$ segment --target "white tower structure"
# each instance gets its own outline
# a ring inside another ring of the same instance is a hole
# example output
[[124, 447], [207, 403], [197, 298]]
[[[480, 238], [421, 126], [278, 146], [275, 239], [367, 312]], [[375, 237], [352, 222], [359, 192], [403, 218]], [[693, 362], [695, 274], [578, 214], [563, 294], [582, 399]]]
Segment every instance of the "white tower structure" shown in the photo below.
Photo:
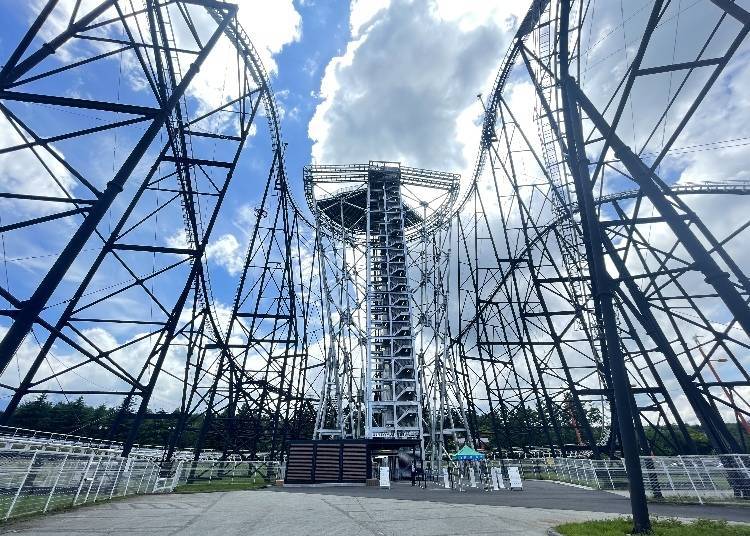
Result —
[[405, 167], [393, 162], [372, 161], [367, 164], [339, 166], [320, 165], [304, 167], [306, 198], [318, 222], [317, 257], [321, 274], [321, 289], [326, 301], [326, 361], [316, 419], [315, 439], [354, 438], [411, 439], [432, 445], [433, 458], [443, 456], [443, 435], [465, 430], [454, 423], [452, 408], [460, 397], [456, 372], [448, 355], [447, 298], [444, 282], [448, 274], [447, 254], [440, 252], [448, 243], [448, 219], [458, 193], [458, 175]]

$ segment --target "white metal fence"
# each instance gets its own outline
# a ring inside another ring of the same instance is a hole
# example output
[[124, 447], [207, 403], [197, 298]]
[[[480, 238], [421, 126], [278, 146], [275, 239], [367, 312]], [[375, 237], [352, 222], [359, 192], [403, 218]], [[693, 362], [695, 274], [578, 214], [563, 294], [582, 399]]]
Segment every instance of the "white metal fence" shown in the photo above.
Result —
[[38, 450], [17, 451], [13, 450], [0, 450], [0, 520], [98, 502], [131, 495], [172, 492], [176, 486], [185, 486], [218, 482], [239, 485], [249, 483], [260, 485], [279, 478], [282, 470], [279, 463], [260, 461], [203, 461], [193, 462], [177, 461], [167, 467], [161, 467], [154, 459], [135, 457], [124, 458], [114, 454], [93, 452], [89, 454]]
[[[123, 458], [115, 454], [103, 452], [80, 453], [74, 452], [52, 452], [44, 450], [0, 450], [0, 520], [103, 501], [130, 495], [171, 492], [178, 486], [211, 485], [219, 480], [223, 485], [264, 484], [284, 477], [282, 464], [270, 461], [189, 461], [179, 460], [164, 468], [155, 459], [136, 457]], [[654, 498], [705, 501], [744, 500], [750, 498], [750, 455], [724, 455], [714, 456], [641, 457], [641, 463], [647, 492]], [[621, 460], [595, 460], [576, 458], [525, 458], [527, 459], [488, 460], [489, 465], [519, 467], [524, 478], [558, 480], [605, 490], [624, 491], [628, 489], [627, 473]]]
[[[120, 442], [73, 435], [39, 431], [14, 427], [0, 426], [0, 451], [15, 450], [56, 452], [85, 454], [118, 455], [123, 449], [123, 444]], [[135, 444], [131, 450], [131, 456], [160, 460], [164, 453], [164, 446], [152, 446]], [[204, 449], [200, 455], [200, 460], [217, 460], [222, 458], [222, 453], [211, 449]], [[192, 460], [194, 455], [193, 450], [174, 450], [173, 459], [180, 460]]]
[[[666, 499], [695, 500], [701, 503], [708, 501], [743, 500], [750, 499], [750, 455], [641, 457], [641, 465], [646, 491], [653, 498]], [[568, 482], [605, 490], [624, 491], [628, 489], [627, 474], [622, 460], [596, 460], [576, 458], [529, 458], [513, 460], [503, 460], [503, 464], [521, 467], [524, 478], [538, 478]], [[500, 460], [494, 460], [493, 464], [500, 465]]]
[[175, 485], [186, 486], [210, 483], [218, 480], [229, 485], [236, 484], [252, 484], [271, 483], [276, 480], [283, 478], [283, 470], [280, 462], [266, 461], [199, 461], [197, 462], [178, 462], [174, 469], [173, 476]]
[[159, 466], [151, 460], [97, 454], [53, 453], [40, 451], [28, 452], [1, 451], [0, 456], [0, 520], [62, 508], [81, 505], [109, 499], [142, 493], [153, 493], [159, 481]]

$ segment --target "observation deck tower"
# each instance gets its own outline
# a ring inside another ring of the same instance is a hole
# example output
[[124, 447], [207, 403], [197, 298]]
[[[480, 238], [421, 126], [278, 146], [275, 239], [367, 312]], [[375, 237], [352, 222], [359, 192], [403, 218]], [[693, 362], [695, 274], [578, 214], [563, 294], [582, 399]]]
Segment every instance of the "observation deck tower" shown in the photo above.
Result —
[[[365, 165], [329, 166], [307, 166], [304, 170], [306, 198], [318, 221], [318, 233], [326, 238], [318, 240], [325, 290], [329, 307], [327, 329], [330, 340], [324, 386], [316, 423], [316, 437], [344, 438], [351, 437], [422, 440], [425, 429], [419, 353], [415, 348], [415, 326], [410, 281], [409, 241], [424, 237], [447, 220], [447, 208], [453, 204], [458, 190], [458, 175], [404, 167], [392, 162], [372, 161]], [[326, 277], [326, 270], [334, 272], [334, 278]]]

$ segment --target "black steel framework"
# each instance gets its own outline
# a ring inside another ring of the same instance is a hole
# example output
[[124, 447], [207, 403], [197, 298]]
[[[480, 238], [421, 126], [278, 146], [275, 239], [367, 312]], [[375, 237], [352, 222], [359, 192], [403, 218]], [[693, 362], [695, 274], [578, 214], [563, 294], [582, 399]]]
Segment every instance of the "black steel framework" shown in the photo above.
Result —
[[[308, 435], [317, 411], [322, 429], [340, 437], [363, 427], [361, 406], [329, 395], [361, 389], [351, 359], [361, 348], [361, 334], [351, 316], [361, 309], [362, 251], [323, 259], [322, 240], [357, 241], [367, 200], [361, 188], [341, 191], [344, 184], [362, 182], [368, 166], [314, 168], [337, 191], [334, 199], [305, 194], [328, 228], [314, 228], [290, 194], [274, 96], [256, 51], [236, 21], [236, 6], [212, 0], [122, 2], [103, 0], [88, 10], [50, 0], [7, 53], [0, 69], [0, 209], [3, 270], [0, 286], [0, 388], [7, 400], [6, 423], [23, 400], [41, 394], [98, 396], [122, 408], [110, 435], [129, 430], [123, 453], [129, 452], [161, 391], [178, 390], [180, 402], [165, 457], [178, 448], [220, 444], [225, 456], [279, 455], [288, 439]], [[637, 474], [635, 454], [699, 452], [691, 425], [697, 423], [718, 454], [747, 451], [750, 329], [750, 285], [744, 264], [750, 219], [716, 217], [717, 206], [730, 211], [750, 190], [745, 177], [717, 164], [740, 162], [746, 137], [724, 139], [710, 126], [722, 105], [744, 114], [729, 87], [747, 51], [750, 13], [730, 0], [684, 3], [658, 0], [613, 11], [588, 0], [535, 0], [520, 24], [487, 99], [476, 171], [460, 196], [450, 175], [405, 168], [417, 188], [428, 180], [449, 193], [452, 214], [404, 209], [405, 238], [422, 242], [407, 261], [423, 284], [414, 321], [440, 353], [419, 357], [421, 386], [435, 397], [422, 402], [442, 443], [445, 427], [456, 429], [438, 397], [458, 397], [469, 440], [488, 436], [496, 451], [548, 451], [551, 455], [626, 456], [631, 474]], [[220, 271], [212, 254], [230, 217], [231, 189], [240, 180], [257, 194], [247, 219], [246, 255], [231, 271], [233, 294], [222, 300], [215, 295]], [[233, 65], [222, 84], [206, 94], [204, 72], [219, 63]], [[717, 176], [691, 176], [699, 152]], [[246, 153], [265, 162], [261, 175], [242, 165]], [[341, 347], [341, 369], [327, 368], [326, 354]], [[339, 309], [340, 325], [323, 324], [332, 302]], [[338, 420], [324, 423], [328, 404]], [[185, 444], [186, 432], [196, 433], [196, 444]], [[351, 275], [329, 281], [326, 271]], [[449, 382], [454, 394], [440, 391]]]
[[[106, 0], [84, 13], [79, 1], [68, 7], [47, 2], [0, 70], [0, 107], [5, 141], [0, 153], [6, 171], [0, 193], [5, 276], [0, 291], [0, 313], [6, 319], [0, 342], [1, 384], [9, 400], [2, 419], [7, 422], [24, 397], [47, 393], [66, 397], [82, 395], [111, 404], [118, 399], [121, 409], [109, 436], [128, 430], [122, 454], [128, 454], [136, 441], [141, 423], [152, 416], [159, 390], [179, 393], [180, 409], [167, 417], [173, 420], [166, 458], [178, 447], [195, 447], [196, 458], [210, 438], [218, 436], [224, 456], [255, 456], [260, 449], [276, 456], [288, 438], [301, 434], [315, 399], [307, 400], [308, 338], [316, 333], [314, 305], [307, 299], [313, 281], [303, 264], [310, 229], [289, 195], [274, 95], [256, 51], [236, 20], [237, 5], [210, 0], [132, 3]], [[210, 280], [217, 277], [210, 254], [217, 227], [230, 217], [224, 207], [231, 184], [242, 181], [259, 194], [230, 311], [220, 310]], [[33, 241], [53, 233], [55, 224], [61, 232], [32, 271], [22, 264]], [[212, 95], [203, 94], [199, 73], [218, 64], [227, 66]], [[12, 178], [13, 161], [25, 162], [37, 176], [33, 185]], [[251, 152], [267, 165], [267, 173], [248, 173], [242, 156]], [[268, 127], [251, 150], [246, 145], [263, 114]], [[76, 83], [85, 85], [85, 98], [67, 96]], [[196, 445], [184, 445], [186, 429], [197, 435]], [[100, 83], [109, 72], [117, 87]]]
[[[728, 1], [704, 2], [695, 9], [667, 0], [619, 9], [618, 16], [607, 18], [612, 9], [589, 1], [537, 0], [522, 21], [488, 99], [474, 183], [465, 196], [455, 220], [459, 298], [452, 348], [462, 362], [475, 436], [484, 425], [498, 448], [530, 451], [542, 443], [551, 454], [624, 455], [630, 478], [636, 533], [649, 527], [638, 454], [698, 452], [685, 419], [698, 421], [716, 453], [746, 452], [748, 374], [746, 356], [749, 340], [748, 278], [739, 262], [750, 222], [702, 218], [692, 205], [708, 194], [714, 209], [749, 191], [741, 176], [693, 184], [675, 180], [689, 166], [679, 158], [694, 150], [715, 151], [718, 164], [731, 142], [701, 135], [701, 106], [712, 93], [721, 93], [728, 65], [740, 55], [748, 30], [748, 12]], [[532, 117], [516, 100], [519, 89], [526, 89], [536, 103]], [[724, 361], [721, 379], [711, 360]], [[618, 74], [615, 80], [597, 77], [598, 72]], [[677, 140], [700, 140], [680, 147]]]
[[[652, 66], [655, 44], [681, 31], [673, 22], [682, 13], [677, 3], [656, 1], [620, 22], [639, 31], [632, 58], [607, 48], [598, 57], [590, 40], [608, 38], [596, 35], [597, 14], [590, 2], [534, 2], [506, 56], [487, 104], [474, 185], [466, 194], [456, 219], [460, 299], [452, 348], [461, 358], [475, 426], [485, 412], [497, 448], [529, 450], [542, 438], [550, 453], [616, 454], [628, 439], [643, 453], [697, 452], [684, 418], [696, 418], [717, 453], [745, 452], [748, 376], [745, 357], [748, 346], [748, 279], [737, 260], [749, 221], [733, 221], [716, 233], [717, 217], [707, 222], [690, 205], [708, 195], [714, 208], [748, 192], [748, 183], [733, 178], [692, 184], [661, 178], [660, 171], [677, 165], [679, 156], [697, 147], [675, 145], [744, 42], [748, 30], [746, 12], [724, 1], [702, 6], [705, 24], [693, 57]], [[601, 56], [614, 58], [622, 77], [605, 89], [581, 84]], [[673, 81], [663, 106], [655, 111], [649, 77], [667, 73]], [[525, 84], [537, 102], [533, 119], [513, 103], [513, 91]], [[714, 139], [698, 146], [719, 153], [728, 143]], [[724, 364], [721, 380], [710, 361], [720, 357]], [[604, 421], [591, 423], [592, 407], [600, 409]], [[631, 149], [622, 137], [635, 140], [638, 150]], [[630, 385], [629, 392], [617, 393], [617, 385]], [[634, 428], [636, 437], [622, 436]], [[623, 359], [627, 370], [616, 366]]]

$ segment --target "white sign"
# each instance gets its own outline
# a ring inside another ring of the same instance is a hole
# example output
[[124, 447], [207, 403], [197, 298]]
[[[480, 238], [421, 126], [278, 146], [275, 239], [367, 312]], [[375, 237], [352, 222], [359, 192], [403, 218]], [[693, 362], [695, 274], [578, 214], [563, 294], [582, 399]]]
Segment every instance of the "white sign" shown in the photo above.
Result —
[[493, 490], [505, 489], [502, 473], [502, 469], [497, 467], [491, 467], [491, 478], [493, 486]]
[[390, 489], [389, 466], [384, 466], [380, 467], [379, 474], [379, 485], [381, 488], [385, 487]]
[[508, 473], [510, 485], [510, 489], [522, 489], [522, 482], [520, 474], [518, 467], [508, 467]]
[[450, 488], [449, 474], [447, 468], [443, 468], [443, 475], [444, 487], [446, 488]]
[[475, 475], [474, 468], [469, 468], [470, 480], [470, 486], [473, 487], [477, 487]]

